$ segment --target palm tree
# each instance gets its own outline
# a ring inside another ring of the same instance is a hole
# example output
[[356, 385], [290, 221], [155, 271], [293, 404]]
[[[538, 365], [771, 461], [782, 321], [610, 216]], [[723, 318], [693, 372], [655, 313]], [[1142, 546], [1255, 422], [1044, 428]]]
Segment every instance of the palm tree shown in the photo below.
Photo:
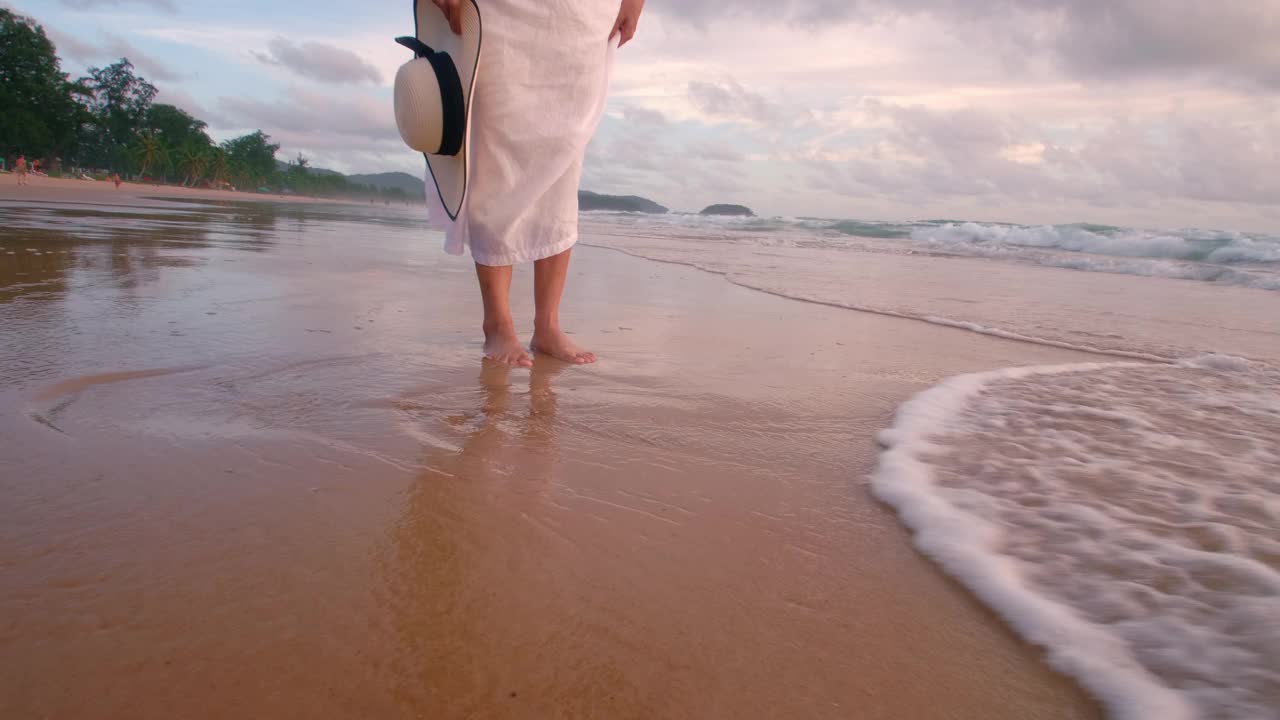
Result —
[[184, 176], [183, 185], [189, 185], [194, 186], [205, 173], [208, 163], [208, 148], [194, 142], [186, 145], [178, 151], [177, 162], [178, 169]]
[[149, 170], [154, 169], [164, 170], [169, 162], [169, 153], [162, 140], [154, 131], [148, 129], [140, 132], [134, 142], [133, 147], [133, 152], [140, 165], [140, 175], [146, 176]]
[[210, 178], [213, 182], [216, 185], [226, 181], [229, 174], [229, 167], [227, 157], [225, 152], [222, 148], [212, 147], [209, 150], [209, 157], [207, 165], [207, 171]]
[[299, 152], [296, 161], [289, 164], [287, 171], [283, 179], [295, 192], [305, 192], [310, 189], [311, 179], [308, 169], [310, 161]]
[[242, 158], [232, 157], [227, 159], [228, 168], [228, 172], [234, 183], [242, 189], [249, 188], [253, 183], [249, 173], [249, 169]]

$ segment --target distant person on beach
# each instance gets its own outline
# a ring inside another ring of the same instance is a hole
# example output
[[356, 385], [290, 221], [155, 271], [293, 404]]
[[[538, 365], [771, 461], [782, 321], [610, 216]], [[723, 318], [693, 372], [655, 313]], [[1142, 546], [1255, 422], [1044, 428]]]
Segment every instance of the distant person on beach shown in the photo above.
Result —
[[17, 176], [19, 186], [27, 185], [28, 183], [27, 177], [28, 173], [26, 160], [24, 156], [20, 154], [15, 161], [15, 172]]
[[[571, 249], [578, 239], [578, 191], [585, 150], [602, 116], [615, 48], [625, 44], [634, 36], [645, 0], [577, 0], [573, 2], [545, 2], [541, 0], [477, 0], [482, 22], [482, 50], [471, 100], [468, 186], [456, 218], [448, 218], [441, 200], [431, 195], [433, 221], [446, 230], [446, 250], [453, 254], [470, 253], [475, 263], [483, 304], [484, 357], [513, 366], [532, 367], [530, 350], [576, 364], [595, 363], [596, 355], [576, 345], [560, 327], [559, 308], [568, 273]], [[527, 351], [518, 337], [508, 301], [514, 264], [533, 262], [535, 318], [533, 335]], [[433, 0], [447, 17], [453, 32], [461, 34], [469, 0]]]
[[119, 189], [122, 183], [118, 173], [112, 173], [111, 179], [117, 189]]

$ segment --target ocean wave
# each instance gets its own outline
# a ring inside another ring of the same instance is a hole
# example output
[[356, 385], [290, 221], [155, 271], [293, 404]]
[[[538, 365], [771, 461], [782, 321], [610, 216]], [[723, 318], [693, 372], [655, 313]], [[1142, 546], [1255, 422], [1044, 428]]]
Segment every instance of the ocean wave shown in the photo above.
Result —
[[1280, 237], [1206, 230], [1152, 231], [1087, 224], [1031, 226], [965, 222], [936, 224], [919, 224], [910, 231], [909, 240], [920, 251], [992, 258], [1074, 270], [1198, 281], [1275, 291], [1280, 290]]
[[[978, 257], [1082, 271], [1197, 281], [1280, 292], [1280, 236], [1200, 229], [1152, 230], [1083, 223], [1059, 225], [1025, 225], [949, 220], [898, 222], [800, 217], [714, 217], [673, 213], [662, 216], [611, 217], [613, 223], [632, 227], [675, 228], [727, 238], [757, 238], [756, 242], [824, 247], [837, 250], [940, 254]], [[869, 247], [868, 242], [881, 242], [881, 247]]]
[[1237, 358], [1211, 356], [1174, 366], [1118, 363], [1011, 369], [953, 378], [915, 397], [899, 409], [893, 427], [881, 433], [886, 450], [871, 480], [872, 492], [899, 512], [919, 548], [996, 610], [1026, 639], [1045, 648], [1049, 663], [1076, 678], [1120, 718], [1280, 718], [1274, 699], [1280, 695], [1280, 447], [1280, 378], [1274, 370]]
[[842, 220], [833, 222], [816, 223], [811, 226], [816, 229], [828, 231], [851, 236], [873, 238], [909, 238], [914, 230], [914, 226], [891, 223], [883, 223], [852, 220]]
[[[1206, 282], [1232, 286], [1274, 291], [1280, 290], [1280, 274], [1272, 269], [1214, 264], [1168, 259], [1158, 259], [1129, 256], [1112, 257], [1106, 255], [1045, 251], [996, 245], [950, 245], [945, 248], [950, 254], [1008, 260], [1043, 266], [1081, 271]], [[936, 250], [940, 246], [931, 242], [927, 250]]]
[[1193, 230], [1165, 232], [1083, 225], [1016, 226], [967, 222], [915, 228], [910, 235], [913, 241], [950, 248], [971, 245], [1008, 248], [1035, 248], [1133, 258], [1160, 258], [1209, 263], [1280, 263], [1280, 238], [1247, 235], [1242, 233]]

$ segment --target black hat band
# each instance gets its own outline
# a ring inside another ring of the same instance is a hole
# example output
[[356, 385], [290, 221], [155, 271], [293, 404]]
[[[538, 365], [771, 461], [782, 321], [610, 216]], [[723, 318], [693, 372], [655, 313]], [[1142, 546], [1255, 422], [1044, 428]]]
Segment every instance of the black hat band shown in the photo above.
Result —
[[416, 37], [396, 37], [396, 42], [414, 51], [416, 58], [426, 58], [435, 72], [441, 93], [442, 133], [441, 143], [438, 152], [432, 154], [447, 156], [457, 155], [461, 150], [465, 133], [465, 103], [461, 81], [455, 64], [448, 53], [435, 51]]

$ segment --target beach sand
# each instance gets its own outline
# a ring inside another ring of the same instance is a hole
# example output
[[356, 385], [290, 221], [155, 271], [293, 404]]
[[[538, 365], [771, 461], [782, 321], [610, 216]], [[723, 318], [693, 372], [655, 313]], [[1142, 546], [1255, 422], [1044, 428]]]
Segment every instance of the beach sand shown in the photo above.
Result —
[[0, 198], [11, 200], [29, 199], [44, 202], [67, 202], [139, 206], [153, 203], [156, 197], [190, 200], [216, 200], [228, 202], [285, 202], [302, 204], [360, 202], [293, 195], [288, 196], [253, 192], [192, 188], [169, 184], [164, 185], [125, 181], [117, 189], [112, 182], [38, 176], [28, 176], [29, 186], [17, 187], [16, 175], [11, 174], [0, 174]]
[[[314, 216], [303, 206], [142, 219], [31, 201], [77, 202], [44, 187], [0, 187], [0, 365], [0, 716], [11, 718], [1093, 718], [1101, 709], [973, 598], [913, 550], [897, 519], [866, 490], [878, 451], [875, 436], [903, 400], [947, 376], [1007, 366], [1075, 362], [1093, 357], [915, 322], [798, 302], [737, 287], [714, 275], [585, 246], [575, 250], [564, 323], [603, 360], [584, 369], [541, 360], [529, 371], [482, 365], [473, 272], [464, 260], [445, 256], [406, 210], [399, 219]], [[518, 269], [513, 304], [528, 330], [531, 276]]]

